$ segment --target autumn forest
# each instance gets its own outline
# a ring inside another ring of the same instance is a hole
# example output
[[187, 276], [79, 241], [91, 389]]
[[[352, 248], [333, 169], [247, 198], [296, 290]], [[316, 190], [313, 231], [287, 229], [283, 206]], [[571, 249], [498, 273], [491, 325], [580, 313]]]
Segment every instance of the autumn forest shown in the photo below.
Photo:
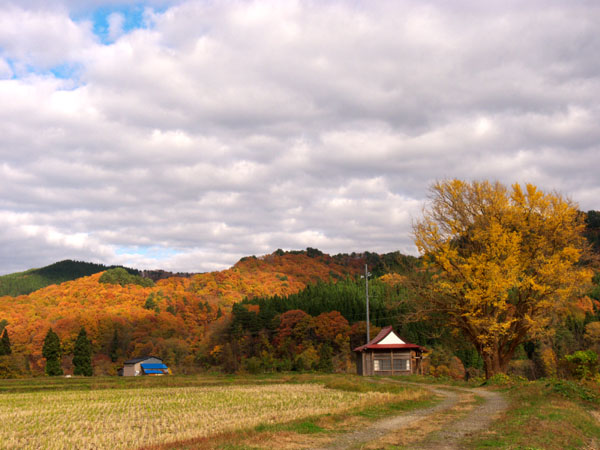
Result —
[[545, 376], [590, 377], [597, 375], [600, 340], [600, 212], [579, 212], [561, 199], [528, 187], [523, 191], [493, 185], [457, 182], [432, 187], [440, 199], [415, 227], [415, 241], [423, 256], [418, 258], [395, 252], [386, 254], [362, 253], [327, 255], [312, 247], [299, 252], [278, 250], [269, 255], [244, 257], [227, 271], [195, 274], [172, 274], [160, 271], [142, 272], [135, 269], [69, 261], [0, 278], [0, 378], [44, 375], [48, 358], [43, 355], [44, 342], [50, 329], [58, 336], [58, 363], [64, 374], [73, 374], [76, 343], [83, 329], [91, 345], [91, 363], [94, 375], [115, 375], [126, 359], [153, 354], [163, 359], [175, 373], [194, 373], [209, 370], [228, 372], [318, 371], [330, 372], [354, 372], [353, 348], [366, 343], [364, 265], [369, 267], [371, 338], [382, 326], [392, 325], [400, 336], [427, 349], [426, 370], [430, 375], [460, 378], [491, 376], [500, 371], [532, 379]]

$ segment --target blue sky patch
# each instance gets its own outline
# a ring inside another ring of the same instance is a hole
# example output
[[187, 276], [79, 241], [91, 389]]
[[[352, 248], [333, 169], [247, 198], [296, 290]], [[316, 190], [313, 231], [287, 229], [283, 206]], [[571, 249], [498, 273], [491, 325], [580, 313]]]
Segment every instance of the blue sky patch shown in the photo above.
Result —
[[[10, 70], [12, 73], [10, 77], [10, 78], [15, 79], [17, 79], [17, 72], [15, 66], [15, 61], [11, 58], [4, 58], [4, 60], [10, 69]], [[1, 58], [1, 54], [0, 56]]]
[[76, 79], [79, 75], [82, 65], [78, 64], [65, 63], [58, 66], [56, 66], [50, 69], [50, 73], [52, 73], [56, 78], [63, 79]]
[[144, 7], [141, 3], [136, 5], [108, 6], [99, 8], [91, 14], [91, 18], [93, 25], [93, 31], [100, 39], [103, 44], [110, 44], [113, 40], [110, 35], [109, 19], [112, 14], [117, 13], [123, 17], [122, 31], [125, 33], [135, 29], [145, 28], [144, 16]]
[[22, 79], [31, 75], [43, 77], [52, 77], [66, 81], [61, 85], [60, 90], [72, 90], [77, 88], [83, 84], [79, 78], [82, 71], [82, 65], [78, 63], [66, 63], [48, 68], [44, 68], [9, 58], [5, 59], [12, 72], [11, 79]]

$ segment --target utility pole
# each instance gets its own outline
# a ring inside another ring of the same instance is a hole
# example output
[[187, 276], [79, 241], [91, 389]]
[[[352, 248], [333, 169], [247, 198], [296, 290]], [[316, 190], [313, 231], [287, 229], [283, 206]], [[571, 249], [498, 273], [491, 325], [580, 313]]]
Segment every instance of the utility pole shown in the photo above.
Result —
[[369, 297], [368, 278], [370, 274], [368, 271], [368, 266], [369, 265], [365, 264], [365, 278], [366, 286], [365, 290], [366, 296], [366, 330], [367, 344], [370, 340], [370, 334], [369, 313]]

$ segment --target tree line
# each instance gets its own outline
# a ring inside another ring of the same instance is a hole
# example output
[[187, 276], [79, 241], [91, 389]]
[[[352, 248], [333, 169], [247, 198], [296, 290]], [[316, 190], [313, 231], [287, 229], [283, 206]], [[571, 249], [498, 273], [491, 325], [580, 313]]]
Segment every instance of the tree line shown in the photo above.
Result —
[[[73, 375], [93, 376], [92, 357], [92, 348], [91, 343], [88, 338], [86, 330], [82, 327], [77, 337], [73, 352]], [[47, 333], [43, 343], [42, 354], [46, 360], [45, 371], [46, 375], [51, 376], [59, 376], [63, 375], [63, 370], [61, 364], [62, 351], [58, 335], [50, 328]]]
[[[93, 359], [105, 367], [98, 373], [112, 373], [115, 366], [128, 357], [154, 353], [170, 359], [169, 365], [194, 369], [211, 366], [229, 370], [283, 370], [286, 366], [300, 370], [329, 368], [330, 355], [335, 370], [350, 369], [353, 347], [365, 343], [365, 281], [359, 277], [366, 261], [374, 277], [370, 280], [371, 320], [374, 327], [392, 325], [403, 339], [429, 348], [432, 373], [484, 373], [487, 377], [502, 372], [548, 377], [569, 366], [566, 358], [580, 351], [600, 351], [600, 284], [597, 246], [600, 227], [598, 212], [580, 213], [575, 204], [557, 194], [543, 192], [531, 185], [507, 187], [497, 183], [450, 180], [435, 184], [423, 218], [415, 224], [415, 240], [423, 255], [420, 259], [395, 253], [380, 255], [368, 253], [328, 256], [314, 248], [296, 252], [277, 251], [270, 255], [246, 258], [227, 271], [149, 282], [119, 268], [69, 284], [68, 290], [56, 285], [25, 298], [27, 305], [12, 309], [0, 303], [1, 316], [10, 320], [12, 354], [27, 355], [32, 366], [44, 360], [39, 343], [48, 326], [63, 339], [63, 351], [72, 354], [75, 335], [84, 323], [91, 334]], [[327, 325], [339, 330], [335, 337], [322, 334]], [[31, 372], [38, 372], [46, 366], [36, 365]], [[49, 318], [39, 327], [39, 317]]]

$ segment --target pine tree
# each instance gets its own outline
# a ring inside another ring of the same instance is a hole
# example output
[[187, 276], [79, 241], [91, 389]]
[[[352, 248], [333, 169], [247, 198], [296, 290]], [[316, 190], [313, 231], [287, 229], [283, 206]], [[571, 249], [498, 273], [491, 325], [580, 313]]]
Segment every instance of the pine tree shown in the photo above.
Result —
[[74, 350], [73, 365], [74, 363], [74, 375], [92, 376], [93, 372], [91, 357], [92, 352], [91, 343], [87, 337], [87, 334], [84, 328], [82, 327], [75, 343]]
[[50, 328], [45, 338], [42, 353], [43, 357], [46, 358], [46, 366], [45, 370], [47, 375], [52, 376], [58, 376], [63, 375], [63, 371], [60, 362], [61, 353], [59, 336]]
[[333, 372], [333, 368], [332, 349], [328, 343], [323, 343], [319, 351], [319, 362], [317, 367], [319, 371], [328, 372]]
[[109, 356], [112, 362], [116, 362], [118, 357], [119, 341], [117, 329], [115, 328], [109, 351]]
[[9, 338], [8, 334], [8, 330], [5, 328], [1, 338], [0, 341], [0, 356], [6, 355], [10, 355], [12, 352]]

